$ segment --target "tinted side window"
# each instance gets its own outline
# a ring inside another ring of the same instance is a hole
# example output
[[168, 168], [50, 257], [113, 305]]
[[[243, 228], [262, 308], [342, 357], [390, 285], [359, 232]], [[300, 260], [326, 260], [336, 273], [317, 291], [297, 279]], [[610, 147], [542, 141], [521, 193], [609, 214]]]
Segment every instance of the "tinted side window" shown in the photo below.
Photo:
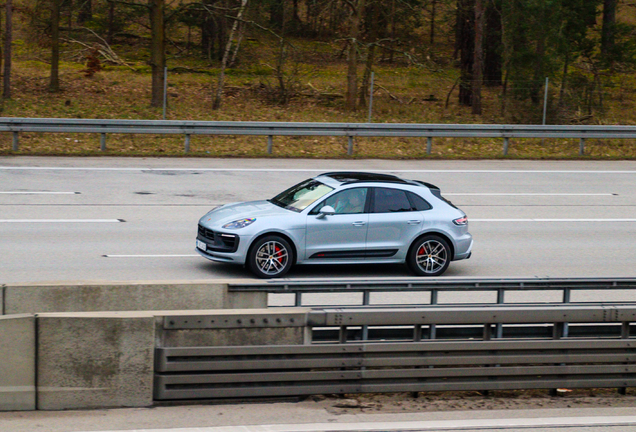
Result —
[[348, 189], [335, 194], [323, 201], [310, 211], [310, 215], [317, 215], [321, 208], [328, 205], [334, 208], [336, 214], [355, 214], [364, 213], [367, 197], [368, 188], [355, 188], [353, 189]]
[[375, 188], [373, 211], [375, 213], [383, 213], [400, 212], [411, 211], [411, 205], [405, 191], [397, 189], [381, 188]]
[[410, 192], [407, 191], [407, 194], [410, 201], [413, 209], [416, 211], [421, 211], [430, 210], [432, 207], [428, 202], [418, 195], [414, 193]]

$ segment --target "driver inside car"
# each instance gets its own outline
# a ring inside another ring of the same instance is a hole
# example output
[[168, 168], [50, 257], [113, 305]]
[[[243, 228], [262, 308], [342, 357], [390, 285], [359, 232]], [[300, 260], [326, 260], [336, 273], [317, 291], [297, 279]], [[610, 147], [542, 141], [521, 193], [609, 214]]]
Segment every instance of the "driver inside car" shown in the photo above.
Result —
[[358, 189], [354, 189], [343, 193], [344, 196], [339, 200], [337, 205], [335, 209], [337, 214], [349, 214], [362, 213], [364, 209], [365, 199], [362, 190]]

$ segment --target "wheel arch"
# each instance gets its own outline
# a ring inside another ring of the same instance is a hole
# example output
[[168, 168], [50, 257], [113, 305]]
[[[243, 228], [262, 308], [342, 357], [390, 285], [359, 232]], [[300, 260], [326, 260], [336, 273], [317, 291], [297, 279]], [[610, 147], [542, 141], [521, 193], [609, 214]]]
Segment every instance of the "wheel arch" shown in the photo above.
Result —
[[[259, 240], [263, 238], [271, 235], [275, 235], [280, 237], [284, 239], [289, 243], [292, 248], [293, 255], [292, 265], [296, 265], [298, 258], [298, 250], [296, 245], [292, 238], [284, 233], [276, 231], [270, 231], [259, 234], [252, 239], [248, 248], [247, 252], [246, 257], [249, 257], [255, 243]], [[247, 258], [245, 264], [247, 266]]]
[[455, 246], [450, 236], [442, 232], [438, 231], [428, 231], [419, 234], [411, 243], [407, 252], [407, 260], [415, 245], [419, 240], [426, 236], [432, 235], [437, 236], [441, 238], [446, 241], [450, 248], [451, 256], [451, 261], [453, 261], [455, 256]]

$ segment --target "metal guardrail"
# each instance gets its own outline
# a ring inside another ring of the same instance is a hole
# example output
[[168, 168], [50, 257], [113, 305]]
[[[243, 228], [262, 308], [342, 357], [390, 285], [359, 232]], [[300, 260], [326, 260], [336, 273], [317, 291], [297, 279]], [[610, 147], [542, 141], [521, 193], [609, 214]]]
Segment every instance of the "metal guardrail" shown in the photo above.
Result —
[[[630, 324], [636, 322], [636, 306], [610, 305], [555, 305], [542, 307], [518, 306], [463, 307], [437, 307], [398, 309], [330, 309], [309, 311], [307, 321], [309, 326], [387, 325], [406, 324], [416, 326], [437, 323], [485, 325], [481, 340], [444, 341], [434, 340], [407, 342], [366, 342], [272, 346], [156, 348], [155, 400], [252, 397], [293, 396], [327, 393], [347, 393], [419, 391], [533, 389], [612, 387], [624, 388], [636, 386], [636, 341], [630, 334]], [[492, 339], [492, 323], [507, 325], [550, 323], [556, 328], [552, 339]], [[592, 324], [621, 323], [622, 333], [612, 338], [602, 337], [578, 339], [562, 338], [560, 324], [565, 321]]]
[[[371, 295], [379, 293], [410, 292], [430, 293], [429, 298], [423, 298], [421, 303], [434, 305], [439, 303], [439, 294], [445, 292], [496, 293], [496, 304], [506, 304], [506, 293], [540, 291], [553, 291], [560, 292], [561, 303], [570, 303], [573, 294], [588, 291], [607, 291], [602, 301], [617, 302], [608, 292], [634, 290], [634, 299], [636, 303], [636, 278], [547, 278], [485, 279], [443, 279], [413, 278], [393, 281], [376, 280], [332, 281], [305, 281], [301, 280], [287, 281], [273, 281], [235, 284], [229, 284], [229, 292], [248, 292], [253, 291], [266, 292], [272, 295], [294, 295], [293, 307], [307, 306], [303, 301], [305, 294], [328, 293], [360, 293], [362, 298], [359, 306], [372, 305]], [[310, 307], [325, 306], [332, 306], [332, 304], [314, 305]]]
[[106, 134], [112, 133], [125, 134], [177, 134], [185, 136], [185, 153], [189, 152], [191, 135], [244, 135], [267, 136], [267, 152], [272, 154], [273, 136], [340, 136], [348, 138], [348, 154], [353, 155], [354, 137], [418, 137], [427, 138], [427, 154], [431, 153], [433, 138], [440, 137], [464, 138], [468, 137], [503, 138], [503, 154], [507, 156], [510, 138], [562, 138], [579, 139], [579, 154], [584, 154], [585, 139], [636, 139], [636, 126], [562, 125], [504, 125], [482, 124], [391, 124], [369, 123], [302, 123], [280, 122], [233, 122], [199, 121], [81, 119], [45, 118], [6, 118], [0, 118], [0, 132], [13, 132], [13, 151], [19, 151], [19, 133], [24, 132], [67, 133], [97, 133], [101, 135], [100, 146], [102, 151], [106, 151]]

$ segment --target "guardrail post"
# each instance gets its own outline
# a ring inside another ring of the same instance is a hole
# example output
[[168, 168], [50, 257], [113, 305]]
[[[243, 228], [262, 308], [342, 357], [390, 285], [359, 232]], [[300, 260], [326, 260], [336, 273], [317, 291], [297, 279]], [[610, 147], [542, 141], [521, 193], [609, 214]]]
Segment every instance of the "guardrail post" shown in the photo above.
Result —
[[[501, 288], [500, 287], [497, 291], [497, 304], [504, 304], [505, 300], [504, 301], [505, 289]], [[497, 323], [496, 326], [496, 338], [502, 338], [503, 336], [503, 326], [501, 323]]]
[[354, 143], [353, 136], [349, 135], [351, 136], [348, 136], [348, 153], [347, 153], [350, 157], [353, 153], [353, 145]]
[[343, 344], [347, 342], [347, 327], [345, 326], [341, 326], [339, 330], [339, 343]]
[[427, 154], [430, 155], [432, 151], [432, 137], [427, 137]]
[[189, 153], [190, 151], [190, 141], [191, 135], [189, 134], [185, 134], [185, 153]]
[[492, 338], [492, 325], [490, 324], [486, 324], [484, 325], [483, 334], [483, 340], [486, 341], [490, 341]]
[[12, 147], [13, 151], [18, 151], [19, 147], [19, 132], [15, 131], [13, 133], [12, 143]]
[[579, 155], [584, 155], [585, 151], [585, 138], [580, 138], [580, 142]]
[[[434, 305], [438, 304], [438, 290], [432, 288], [431, 293], [431, 300], [430, 305]], [[429, 339], [436, 339], [436, 325], [432, 323], [429, 327]]]
[[[571, 301], [571, 289], [569, 288], [564, 288], [563, 295], [563, 303], [568, 305]], [[567, 322], [563, 324], [563, 331], [562, 333], [563, 337], [568, 337], [569, 331], [569, 326]]]
[[[363, 306], [368, 306], [370, 303], [370, 291], [366, 290], [364, 291], [363, 292]], [[368, 326], [363, 324], [362, 329], [362, 340], [366, 341], [367, 339], [368, 341]]]
[[271, 135], [268, 136], [268, 141], [267, 152], [268, 154], [272, 154], [273, 140], [273, 136]]
[[[630, 336], [630, 322], [622, 322], [621, 327], [621, 338], [624, 339], [628, 339]], [[618, 393], [621, 395], [626, 395], [627, 389], [626, 387], [621, 387], [619, 388], [618, 389]]]
[[503, 154], [505, 156], [507, 156], [508, 152], [509, 144], [509, 139], [508, 137], [504, 137]]
[[296, 292], [295, 295], [295, 299], [294, 301], [295, 307], [301, 307], [302, 305], [302, 292]]
[[[553, 339], [555, 340], [559, 340], [563, 337], [564, 331], [564, 323], [562, 322], [557, 322], [553, 324]], [[556, 388], [553, 388], [549, 390], [549, 392], [550, 396], [555, 397], [558, 393]]]
[[414, 332], [413, 341], [416, 342], [420, 342], [422, 339], [422, 325], [418, 324], [414, 326]]
[[563, 336], [564, 327], [564, 323], [562, 322], [558, 322], [553, 324], [553, 339], [558, 340], [562, 338]]
[[106, 133], [101, 133], [100, 136], [100, 150], [103, 152], [107, 151], [106, 150]]

